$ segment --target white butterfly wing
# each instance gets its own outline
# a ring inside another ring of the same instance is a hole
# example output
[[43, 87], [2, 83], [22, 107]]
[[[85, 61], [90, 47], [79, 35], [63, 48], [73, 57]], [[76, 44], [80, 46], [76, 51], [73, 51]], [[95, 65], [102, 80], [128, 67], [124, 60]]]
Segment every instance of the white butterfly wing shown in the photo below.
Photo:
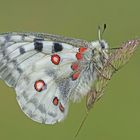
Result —
[[[53, 78], [48, 76], [43, 73], [45, 72], [37, 72], [39, 73], [33, 72], [32, 74], [21, 77], [21, 78], [19, 81], [19, 85], [16, 86], [17, 100], [21, 108], [24, 112], [27, 115], [34, 120], [41, 123], [52, 124], [57, 122], [61, 120], [66, 116], [68, 109], [68, 100], [65, 100], [68, 98], [63, 98], [62, 94], [57, 84], [58, 83], [55, 83]], [[35, 85], [35, 81], [42, 79], [45, 83], [45, 86], [43, 90], [44, 91], [38, 92], [36, 91], [34, 85]], [[63, 110], [60, 110], [60, 104], [63, 108]]]
[[14, 87], [16, 91], [17, 96], [17, 100], [21, 108], [26, 115], [37, 122], [49, 124], [53, 124], [60, 121], [64, 119], [68, 111], [68, 102], [71, 91], [74, 87], [78, 81], [71, 79], [77, 75], [73, 75], [73, 71], [71, 67], [73, 62], [77, 61], [76, 55], [78, 48], [72, 46], [72, 45], [64, 43], [58, 43], [51, 40], [42, 38], [42, 36], [38, 36], [22, 34], [21, 35], [15, 34], [5, 34], [0, 36], [0, 76], [10, 87]]

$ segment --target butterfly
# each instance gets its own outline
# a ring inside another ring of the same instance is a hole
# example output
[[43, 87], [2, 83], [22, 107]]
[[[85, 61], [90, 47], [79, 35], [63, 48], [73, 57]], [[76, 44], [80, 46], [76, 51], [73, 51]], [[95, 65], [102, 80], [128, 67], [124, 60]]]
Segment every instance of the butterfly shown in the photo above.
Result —
[[28, 117], [37, 122], [47, 124], [54, 124], [63, 120], [66, 116], [68, 112], [69, 102], [70, 100], [75, 102], [79, 101], [85, 96], [87, 97], [86, 104], [87, 110], [90, 110], [93, 106], [94, 103], [100, 99], [108, 82], [111, 78], [113, 74], [119, 70], [129, 59], [140, 43], [140, 39], [134, 39], [122, 44], [120, 48], [110, 48], [105, 40], [101, 39], [101, 31], [99, 28], [99, 39], [96, 41], [89, 42], [81, 39], [69, 38], [61, 36], [44, 33], [16, 33], [18, 32], [6, 33], [0, 34], [0, 78], [4, 80], [8, 86], [14, 88], [16, 92], [16, 98], [19, 105], [21, 109]]

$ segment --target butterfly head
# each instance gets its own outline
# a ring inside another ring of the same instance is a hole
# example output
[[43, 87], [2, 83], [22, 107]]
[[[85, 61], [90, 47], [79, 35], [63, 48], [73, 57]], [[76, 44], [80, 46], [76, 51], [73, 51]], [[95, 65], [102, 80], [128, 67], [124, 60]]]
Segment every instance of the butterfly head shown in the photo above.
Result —
[[97, 40], [99, 41], [95, 41], [91, 42], [92, 48], [93, 49], [98, 50], [100, 52], [107, 52], [108, 48], [108, 45], [106, 41], [104, 40]]
[[91, 44], [94, 54], [95, 56], [95, 54], [102, 57], [107, 58], [108, 58], [108, 45], [106, 41], [102, 39], [103, 34], [106, 28], [106, 24], [104, 24], [104, 27], [101, 33], [101, 29], [99, 25], [98, 30], [98, 40], [96, 41], [91, 42]]
[[108, 45], [106, 41], [104, 40], [97, 40], [99, 41], [95, 41], [91, 42], [92, 48], [94, 52], [94, 54], [100, 55], [106, 57], [107, 59], [108, 53]]

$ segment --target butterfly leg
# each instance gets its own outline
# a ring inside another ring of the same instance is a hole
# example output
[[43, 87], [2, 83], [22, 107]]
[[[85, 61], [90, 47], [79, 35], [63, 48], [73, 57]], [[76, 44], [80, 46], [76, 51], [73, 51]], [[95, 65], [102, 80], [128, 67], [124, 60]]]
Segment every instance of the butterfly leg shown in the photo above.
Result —
[[107, 80], [110, 80], [110, 77], [105, 76], [95, 65], [95, 68], [100, 76]]

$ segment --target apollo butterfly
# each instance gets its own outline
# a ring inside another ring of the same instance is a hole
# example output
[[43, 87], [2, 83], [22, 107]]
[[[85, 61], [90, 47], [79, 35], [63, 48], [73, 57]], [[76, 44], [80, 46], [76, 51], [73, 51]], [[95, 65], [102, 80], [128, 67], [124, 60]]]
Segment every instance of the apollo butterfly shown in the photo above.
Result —
[[93, 104], [100, 99], [107, 84], [108, 80], [110, 80], [112, 75], [124, 65], [129, 59], [139, 44], [140, 40], [136, 39], [129, 41], [125, 43], [120, 47], [115, 49], [109, 48], [107, 42], [101, 39], [101, 34], [99, 28], [99, 39], [96, 41], [90, 42], [83, 40], [65, 37], [57, 35], [53, 35], [45, 33], [4, 33], [0, 35], [0, 77], [5, 81], [7, 85], [14, 88], [16, 92], [16, 98], [22, 111], [30, 118], [35, 121], [41, 123], [50, 124], [54, 124], [61, 121], [66, 117], [68, 110], [69, 100], [76, 101], [80, 100], [83, 96], [87, 96], [86, 105], [88, 110], [92, 109]]

